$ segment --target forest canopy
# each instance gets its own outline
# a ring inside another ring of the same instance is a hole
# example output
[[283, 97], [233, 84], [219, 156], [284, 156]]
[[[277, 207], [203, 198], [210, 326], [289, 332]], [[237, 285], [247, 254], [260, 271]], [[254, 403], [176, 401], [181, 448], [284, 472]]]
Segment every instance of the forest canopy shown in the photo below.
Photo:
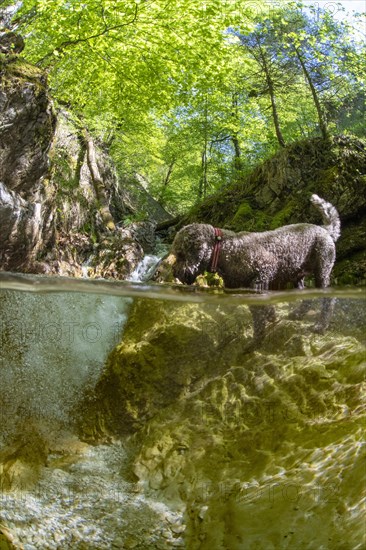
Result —
[[[319, 135], [326, 139], [332, 134], [349, 133], [364, 137], [366, 49], [360, 37], [338, 10], [323, 10], [288, 1], [271, 3], [245, 0], [122, 0], [25, 0], [19, 3], [9, 26], [24, 36], [26, 46], [22, 56], [48, 72], [51, 92], [58, 104], [71, 110], [109, 149], [121, 174], [138, 173], [148, 182], [149, 191], [173, 213], [180, 213], [203, 198], [242, 176], [257, 163], [293, 141]], [[5, 0], [4, 7], [14, 4]]]

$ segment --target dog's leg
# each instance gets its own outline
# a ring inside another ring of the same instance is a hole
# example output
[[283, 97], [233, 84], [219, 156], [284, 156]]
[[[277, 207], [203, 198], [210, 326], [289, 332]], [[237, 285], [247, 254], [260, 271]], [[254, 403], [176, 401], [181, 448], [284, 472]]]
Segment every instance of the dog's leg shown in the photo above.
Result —
[[[322, 258], [322, 262], [315, 276], [315, 287], [324, 289], [328, 287], [330, 283], [330, 275], [334, 263], [335, 255], [334, 251], [331, 248], [330, 252], [326, 250], [329, 254], [329, 259], [324, 252]], [[319, 319], [312, 328], [313, 332], [323, 334], [329, 326], [335, 306], [335, 298], [321, 298], [321, 307]]]
[[[312, 307], [314, 300], [303, 300], [289, 313], [288, 318], [291, 320], [300, 320], [304, 318], [304, 317]], [[302, 276], [297, 282], [295, 288], [302, 290], [305, 288], [304, 279]]]
[[319, 320], [315, 324], [312, 329], [314, 333], [324, 334], [326, 330], [329, 326], [333, 313], [336, 300], [335, 298], [323, 298], [321, 301], [321, 308]]
[[[320, 301], [320, 315], [318, 320], [313, 327], [312, 331], [320, 334], [325, 332], [329, 325], [331, 320], [334, 309], [335, 302], [335, 298], [322, 298]], [[294, 310], [289, 313], [288, 318], [292, 320], [299, 320], [303, 319], [306, 314], [318, 300], [303, 300]]]
[[314, 303], [314, 300], [302, 300], [299, 305], [298, 305], [289, 313], [288, 318], [292, 320], [300, 320], [304, 318], [304, 317], [308, 312], [311, 308]]
[[274, 305], [268, 305], [260, 306], [256, 305], [254, 306], [250, 306], [249, 308], [252, 315], [253, 323], [253, 344], [260, 344], [263, 340], [265, 336], [267, 323], [275, 322], [276, 318], [276, 311]]

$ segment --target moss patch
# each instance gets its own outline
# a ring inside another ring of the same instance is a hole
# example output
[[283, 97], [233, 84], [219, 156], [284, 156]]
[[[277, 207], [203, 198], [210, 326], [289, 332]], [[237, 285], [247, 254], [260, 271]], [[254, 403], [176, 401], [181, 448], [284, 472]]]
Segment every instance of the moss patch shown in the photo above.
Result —
[[282, 226], [287, 225], [293, 218], [293, 214], [296, 209], [294, 202], [290, 200], [287, 204], [272, 217], [270, 224], [270, 229], [275, 229]]
[[17, 56], [9, 57], [2, 55], [0, 57], [0, 71], [3, 86], [22, 87], [27, 83], [33, 83], [42, 88], [46, 88], [46, 75], [44, 71], [31, 64], [28, 63], [23, 59]]

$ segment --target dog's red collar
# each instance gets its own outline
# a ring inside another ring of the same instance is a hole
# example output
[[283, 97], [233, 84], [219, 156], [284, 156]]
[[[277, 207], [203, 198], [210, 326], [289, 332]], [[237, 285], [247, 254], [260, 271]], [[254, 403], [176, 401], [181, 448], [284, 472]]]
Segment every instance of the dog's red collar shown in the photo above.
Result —
[[222, 230], [218, 228], [214, 228], [215, 236], [215, 242], [212, 256], [211, 265], [211, 272], [215, 272], [217, 271], [217, 267], [219, 255], [221, 247], [221, 243], [223, 234]]

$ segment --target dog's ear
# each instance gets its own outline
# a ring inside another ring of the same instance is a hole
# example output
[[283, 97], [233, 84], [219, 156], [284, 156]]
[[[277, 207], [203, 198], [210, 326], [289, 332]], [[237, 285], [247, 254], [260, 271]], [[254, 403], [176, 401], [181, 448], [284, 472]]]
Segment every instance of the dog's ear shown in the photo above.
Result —
[[177, 261], [174, 267], [174, 274], [180, 280], [188, 284], [192, 284], [198, 275], [209, 269], [209, 267], [214, 241], [213, 230], [211, 226], [203, 224], [192, 224], [185, 227], [179, 231], [174, 240], [172, 248], [172, 252], [176, 257]]
[[193, 246], [190, 250], [183, 250], [182, 248], [178, 248], [178, 250], [173, 250], [176, 257], [176, 261], [173, 266], [173, 270], [174, 276], [182, 282], [186, 284], [193, 284], [196, 278], [199, 274], [203, 273], [204, 269], [201, 269], [201, 257], [200, 250]]

